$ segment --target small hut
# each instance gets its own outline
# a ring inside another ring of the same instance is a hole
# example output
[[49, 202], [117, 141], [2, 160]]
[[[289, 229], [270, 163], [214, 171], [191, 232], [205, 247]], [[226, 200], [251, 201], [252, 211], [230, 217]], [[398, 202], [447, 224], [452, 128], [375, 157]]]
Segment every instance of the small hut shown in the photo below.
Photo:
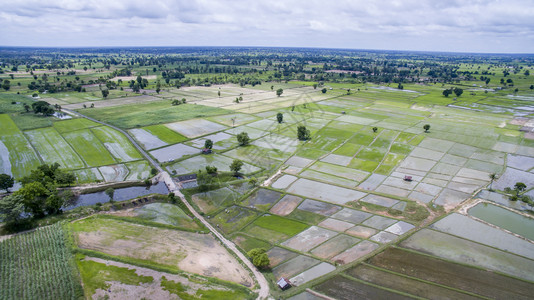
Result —
[[277, 283], [278, 286], [283, 290], [285, 290], [291, 287], [291, 285], [288, 280], [284, 278], [280, 278], [278, 282]]

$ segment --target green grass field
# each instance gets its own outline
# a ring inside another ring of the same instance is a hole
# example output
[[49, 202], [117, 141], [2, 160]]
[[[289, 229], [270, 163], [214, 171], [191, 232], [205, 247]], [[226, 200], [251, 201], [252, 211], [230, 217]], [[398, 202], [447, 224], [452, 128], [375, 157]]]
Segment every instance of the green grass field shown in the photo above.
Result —
[[137, 150], [125, 136], [119, 132], [109, 127], [105, 126], [101, 126], [90, 129], [94, 134], [104, 145], [117, 161], [124, 162], [142, 159], [142, 156]]
[[173, 144], [182, 142], [188, 139], [188, 138], [174, 131], [163, 125], [153, 125], [141, 128], [151, 133], [157, 137], [161, 140], [169, 144]]
[[77, 118], [79, 119], [74, 119], [55, 122], [54, 123], [53, 125], [55, 129], [59, 132], [63, 134], [68, 132], [75, 131], [92, 127], [100, 126], [101, 125], [97, 123], [84, 118]]
[[254, 221], [253, 224], [258, 226], [264, 228], [279, 232], [287, 235], [292, 236], [308, 228], [308, 225], [300, 222], [295, 221], [285, 218], [274, 215], [263, 215]]

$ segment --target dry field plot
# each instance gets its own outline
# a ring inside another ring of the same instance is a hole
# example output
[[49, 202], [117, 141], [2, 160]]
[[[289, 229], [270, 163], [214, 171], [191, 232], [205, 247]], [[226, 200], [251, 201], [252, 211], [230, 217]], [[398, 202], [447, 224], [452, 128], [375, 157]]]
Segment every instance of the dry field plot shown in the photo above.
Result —
[[75, 222], [72, 226], [77, 243], [80, 248], [93, 250], [116, 256], [123, 256], [180, 269], [192, 273], [214, 277], [248, 286], [252, 286], [252, 280], [248, 273], [211, 234], [202, 234], [144, 226], [111, 219], [99, 218], [90, 218]]

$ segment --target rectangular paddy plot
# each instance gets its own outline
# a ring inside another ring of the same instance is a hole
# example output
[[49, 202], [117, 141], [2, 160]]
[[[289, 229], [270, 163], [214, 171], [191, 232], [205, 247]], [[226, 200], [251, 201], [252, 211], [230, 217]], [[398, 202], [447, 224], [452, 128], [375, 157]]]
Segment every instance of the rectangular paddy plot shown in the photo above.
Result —
[[252, 194], [245, 200], [241, 203], [244, 206], [261, 210], [264, 210], [268, 208], [280, 198], [282, 194], [278, 192], [272, 190], [260, 188]]
[[499, 229], [472, 219], [470, 217], [455, 213], [450, 215], [431, 225], [431, 228], [483, 244], [526, 257], [534, 260], [534, 244], [505, 232]]
[[51, 164], [57, 162], [63, 167], [69, 169], [85, 168], [85, 164], [74, 150], [54, 128], [44, 128], [35, 130], [27, 131], [26, 134], [34, 147], [39, 153], [45, 163]]
[[318, 265], [311, 268], [289, 279], [289, 280], [292, 285], [297, 286], [301, 285], [334, 271], [337, 267], [327, 263], [323, 262]]
[[275, 204], [270, 210], [271, 213], [276, 214], [282, 216], [286, 216], [290, 214], [300, 203], [303, 199], [299, 197], [291, 195], [285, 195], [282, 199]]
[[115, 160], [104, 146], [89, 129], [83, 129], [81, 130], [73, 131], [63, 134], [64, 138], [81, 157], [89, 167], [101, 166], [102, 165], [107, 165], [115, 163]]
[[226, 233], [230, 233], [242, 228], [253, 220], [257, 218], [260, 213], [254, 210], [249, 209], [234, 205], [222, 211], [212, 218], [210, 222], [215, 225], [222, 229]]
[[532, 281], [534, 281], [534, 273], [531, 271], [534, 267], [534, 261], [526, 258], [509, 253], [454, 236], [428, 229], [422, 229], [399, 244], [403, 247], [412, 249], [417, 251], [460, 263], [473, 265]]
[[369, 241], [365, 240], [331, 258], [331, 260], [339, 264], [347, 264], [352, 262], [372, 252], [378, 248], [379, 244]]
[[144, 158], [141, 155], [133, 145], [128, 139], [128, 138], [118, 131], [112, 128], [105, 126], [99, 126], [101, 127], [92, 128], [91, 130], [95, 135], [99, 139], [118, 162], [125, 162], [137, 160]]
[[[489, 271], [449, 262], [436, 258], [396, 248], [388, 248], [387, 250], [371, 258], [368, 262], [373, 265], [402, 275], [408, 276], [485, 297], [500, 299], [529, 299], [534, 284], [512, 278]], [[452, 290], [410, 279], [379, 270], [360, 265], [347, 271], [348, 274], [356, 278], [376, 284], [426, 298], [435, 298], [439, 295], [452, 299], [463, 299], [469, 297]], [[427, 295], [434, 292], [434, 296]]]
[[288, 192], [332, 203], [343, 204], [352, 201], [356, 201], [366, 195], [365, 193], [349, 189], [323, 183], [306, 179], [301, 178], [292, 184], [287, 190]]
[[200, 149], [182, 144], [176, 144], [170, 146], [151, 151], [149, 153], [160, 162], [170, 161], [182, 158], [184, 156], [186, 156], [200, 153]]
[[489, 223], [517, 234], [534, 241], [534, 224], [534, 219], [516, 213], [512, 211], [498, 206], [485, 203], [480, 203], [469, 209], [468, 214]]
[[336, 255], [359, 242], [360, 239], [346, 235], [341, 234], [329, 240], [313, 249], [311, 252], [314, 256], [324, 259], [327, 259]]
[[148, 131], [144, 129], [138, 128], [134, 129], [129, 130], [129, 132], [138, 142], [142, 147], [148, 150], [161, 147], [168, 145], [168, 144], [160, 139], [159, 138]]
[[298, 254], [296, 253], [283, 248], [278, 247], [274, 247], [268, 251], [267, 252], [270, 262], [270, 267], [272, 268], [284, 262], [297, 256]]
[[248, 226], [242, 231], [244, 232], [272, 243], [284, 240], [304, 230], [309, 227], [309, 225], [274, 215], [270, 215], [266, 214], [256, 219], [253, 223]]
[[194, 119], [190, 120], [171, 123], [164, 125], [169, 128], [189, 138], [193, 138], [215, 132], [223, 130], [227, 128], [226, 126], [203, 119]]
[[333, 231], [321, 228], [316, 226], [313, 226], [308, 229], [304, 231], [282, 243], [282, 245], [302, 252], [306, 252], [336, 235], [338, 234]]
[[347, 274], [355, 278], [369, 283], [410, 294], [428, 299], [479, 299], [479, 298], [442, 287], [397, 275], [389, 273], [389, 272], [364, 265], [358, 265], [358, 266], [347, 271]]
[[312, 289], [333, 298], [341, 300], [364, 299], [413, 299], [413, 298], [399, 294], [373, 286], [354, 280], [338, 275], [319, 285], [316, 286]]
[[276, 279], [282, 278], [289, 278], [307, 269], [319, 264], [320, 262], [319, 260], [303, 255], [299, 255], [291, 259], [278, 266], [273, 269], [273, 274]]

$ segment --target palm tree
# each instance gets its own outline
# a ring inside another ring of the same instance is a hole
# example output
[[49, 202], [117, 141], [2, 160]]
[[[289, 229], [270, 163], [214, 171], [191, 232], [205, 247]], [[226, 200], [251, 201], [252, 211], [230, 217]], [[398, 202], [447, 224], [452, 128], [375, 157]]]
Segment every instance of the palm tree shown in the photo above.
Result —
[[490, 182], [490, 186], [489, 191], [493, 191], [492, 189], [492, 185], [495, 179], [497, 179], [497, 177], [496, 173], [491, 173], [490, 175], [489, 173]]

